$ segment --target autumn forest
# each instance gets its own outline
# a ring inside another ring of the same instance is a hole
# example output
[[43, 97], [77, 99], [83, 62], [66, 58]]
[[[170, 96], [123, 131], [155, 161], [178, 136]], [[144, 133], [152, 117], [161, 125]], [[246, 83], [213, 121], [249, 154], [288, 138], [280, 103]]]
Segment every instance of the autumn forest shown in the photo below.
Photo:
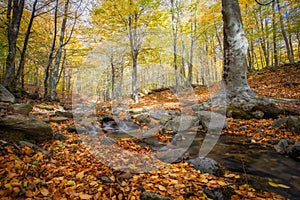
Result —
[[300, 199], [300, 9], [299, 0], [90, 0], [0, 0], [0, 200], [23, 199], [52, 199], [136, 200], [261, 199]]

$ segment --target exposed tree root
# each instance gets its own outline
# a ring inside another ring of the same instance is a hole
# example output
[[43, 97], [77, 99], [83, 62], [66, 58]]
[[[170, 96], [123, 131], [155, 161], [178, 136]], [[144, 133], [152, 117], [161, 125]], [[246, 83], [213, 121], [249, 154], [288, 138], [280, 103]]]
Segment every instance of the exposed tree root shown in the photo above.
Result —
[[218, 94], [202, 104], [194, 105], [193, 108], [194, 111], [207, 110], [214, 110], [218, 112], [226, 111], [226, 115], [230, 117], [237, 118], [245, 119], [258, 118], [278, 118], [279, 115], [299, 115], [300, 113], [299, 111], [295, 110], [282, 106], [275, 105], [276, 103], [285, 104], [300, 104], [300, 100], [288, 99], [280, 99], [264, 97], [257, 96], [251, 91], [245, 91], [237, 93], [233, 93], [225, 92], [221, 90]]

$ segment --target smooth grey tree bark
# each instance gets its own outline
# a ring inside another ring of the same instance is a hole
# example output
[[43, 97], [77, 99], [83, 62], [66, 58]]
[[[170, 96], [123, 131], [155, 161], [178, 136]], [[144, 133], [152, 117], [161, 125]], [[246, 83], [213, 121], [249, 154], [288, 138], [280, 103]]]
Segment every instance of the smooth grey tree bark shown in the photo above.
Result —
[[279, 99], [259, 97], [251, 90], [247, 80], [247, 63], [246, 58], [248, 47], [248, 43], [244, 32], [238, 0], [222, 0], [223, 27], [224, 41], [223, 70], [223, 84], [219, 93], [211, 98], [206, 102], [202, 104], [193, 106], [193, 111], [208, 110], [212, 107], [221, 108], [221, 111], [226, 108], [227, 113], [231, 113], [232, 117], [247, 118], [245, 119], [254, 118], [274, 118], [281, 114], [294, 114], [293, 111], [276, 106], [274, 102], [286, 103], [299, 102], [295, 100]]
[[249, 45], [247, 39], [246, 39], [242, 22], [241, 14], [239, 5], [238, 0], [222, 0], [222, 10], [223, 18], [224, 26], [223, 24], [224, 42], [223, 69], [223, 75], [224, 87], [226, 91], [226, 95], [229, 99], [236, 96], [253, 97], [255, 93], [251, 90], [247, 80], [247, 62], [246, 58]]

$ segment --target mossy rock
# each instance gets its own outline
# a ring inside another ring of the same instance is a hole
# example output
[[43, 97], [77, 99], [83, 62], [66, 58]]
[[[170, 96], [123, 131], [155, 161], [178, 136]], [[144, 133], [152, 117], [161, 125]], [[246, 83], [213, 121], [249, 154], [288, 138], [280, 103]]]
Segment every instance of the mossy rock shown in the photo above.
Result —
[[249, 119], [253, 118], [253, 115], [252, 114], [241, 109], [234, 107], [236, 106], [231, 105], [227, 108], [226, 112], [231, 114], [230, 115], [230, 116], [236, 119]]

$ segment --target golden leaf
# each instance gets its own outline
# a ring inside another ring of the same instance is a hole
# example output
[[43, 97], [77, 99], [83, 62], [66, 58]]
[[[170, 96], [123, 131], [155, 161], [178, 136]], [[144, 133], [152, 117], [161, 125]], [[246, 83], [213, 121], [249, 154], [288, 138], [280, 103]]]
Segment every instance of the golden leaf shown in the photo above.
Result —
[[76, 176], [77, 179], [82, 179], [84, 175], [84, 171], [77, 173]]
[[43, 187], [40, 189], [41, 194], [44, 196], [48, 196], [50, 192], [49, 191], [47, 188]]
[[271, 182], [268, 182], [269, 185], [273, 187], [279, 187], [278, 184], [270, 181]]
[[80, 194], [79, 197], [84, 200], [87, 200], [92, 199], [93, 196], [92, 195], [84, 194]]
[[164, 186], [160, 185], [158, 185], [159, 190], [163, 191], [167, 191], [167, 190]]

